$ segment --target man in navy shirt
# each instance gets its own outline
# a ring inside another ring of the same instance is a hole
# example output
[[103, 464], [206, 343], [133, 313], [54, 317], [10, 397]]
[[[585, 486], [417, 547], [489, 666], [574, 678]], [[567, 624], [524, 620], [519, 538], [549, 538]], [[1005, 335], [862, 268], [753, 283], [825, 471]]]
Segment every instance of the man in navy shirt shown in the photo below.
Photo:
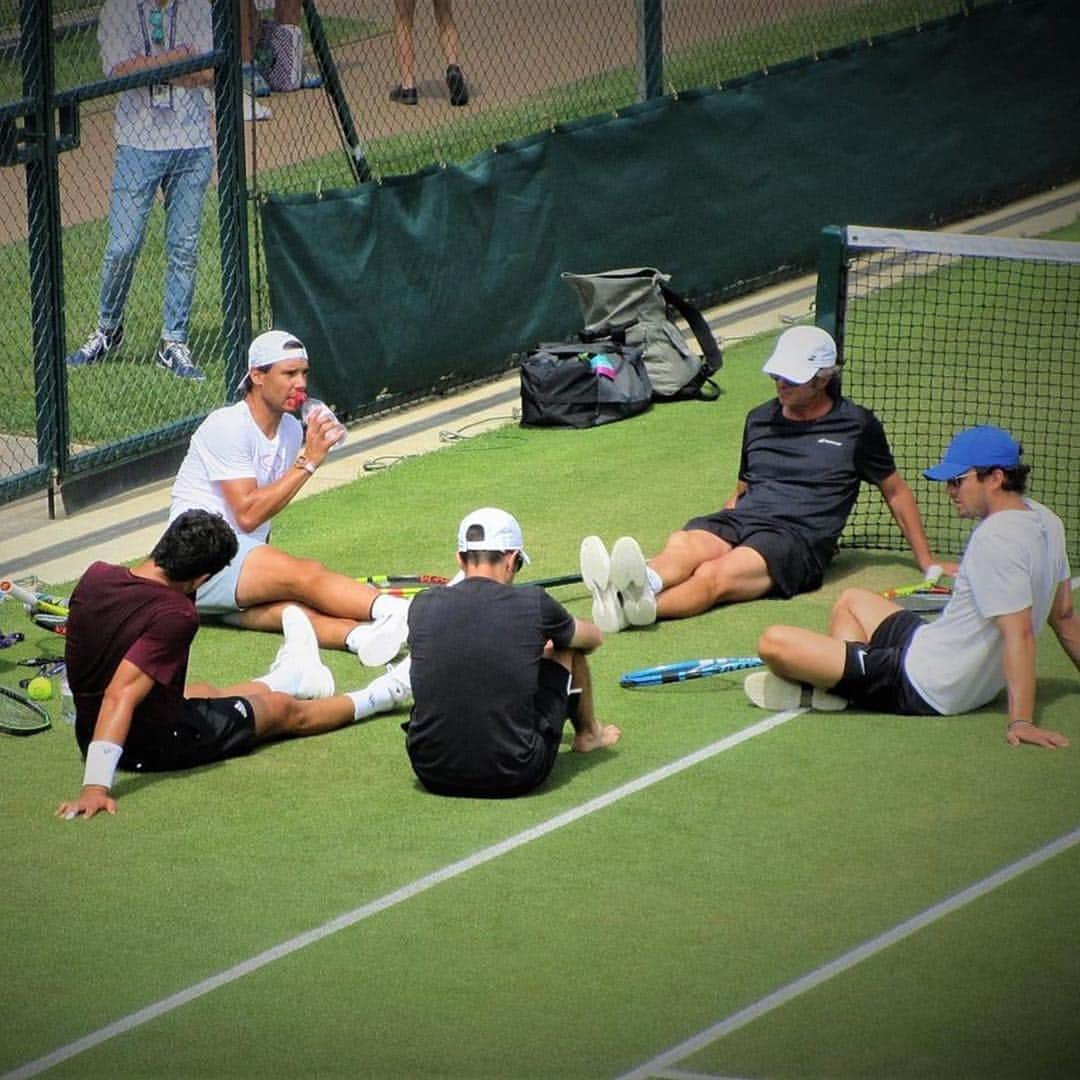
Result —
[[873, 413], [837, 393], [836, 345], [826, 330], [802, 325], [783, 332], [763, 369], [776, 383], [776, 398], [752, 409], [745, 421], [737, 488], [721, 510], [692, 520], [670, 536], [662, 552], [647, 563], [638, 544], [631, 536], [618, 539], [609, 554], [598, 536], [585, 537], [581, 546], [581, 573], [593, 596], [593, 621], [606, 633], [653, 622], [658, 618], [681, 618], [699, 614], [719, 604], [751, 600], [767, 595], [787, 597], [818, 588], [863, 481], [877, 485], [922, 571], [935, 564], [914, 495], [896, 468], [882, 425]]

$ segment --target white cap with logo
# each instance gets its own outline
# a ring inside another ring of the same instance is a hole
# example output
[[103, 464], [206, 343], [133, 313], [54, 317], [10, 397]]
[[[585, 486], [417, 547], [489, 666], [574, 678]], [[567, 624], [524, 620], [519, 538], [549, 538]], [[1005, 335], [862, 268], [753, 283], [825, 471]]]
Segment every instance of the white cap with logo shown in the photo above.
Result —
[[248, 368], [237, 387], [237, 391], [245, 388], [250, 371], [270, 366], [280, 361], [289, 360], [307, 360], [308, 356], [304, 344], [294, 335], [284, 330], [269, 330], [260, 334], [252, 340], [248, 352]]
[[[498, 508], [486, 507], [472, 512], [462, 519], [458, 529], [457, 548], [458, 552], [473, 551], [492, 551], [496, 552], [519, 551], [525, 564], [531, 561], [524, 549], [522, 531], [518, 521], [510, 514]], [[476, 539], [467, 539], [468, 532], [475, 526], [481, 530], [481, 536]]]
[[783, 332], [777, 340], [772, 354], [762, 369], [764, 373], [781, 378], [790, 383], [801, 385], [809, 381], [823, 369], [834, 367], [837, 362], [837, 350], [834, 340], [828, 332], [818, 326], [795, 326]]

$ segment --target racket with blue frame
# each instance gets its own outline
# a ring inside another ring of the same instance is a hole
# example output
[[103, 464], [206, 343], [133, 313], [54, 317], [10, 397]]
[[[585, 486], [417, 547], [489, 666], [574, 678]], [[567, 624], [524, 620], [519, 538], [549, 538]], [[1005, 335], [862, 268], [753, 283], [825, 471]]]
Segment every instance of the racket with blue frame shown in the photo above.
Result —
[[620, 686], [630, 688], [674, 683], [734, 672], [763, 666], [764, 662], [758, 656], [743, 656], [696, 659], [657, 665], [628, 672], [620, 676]]

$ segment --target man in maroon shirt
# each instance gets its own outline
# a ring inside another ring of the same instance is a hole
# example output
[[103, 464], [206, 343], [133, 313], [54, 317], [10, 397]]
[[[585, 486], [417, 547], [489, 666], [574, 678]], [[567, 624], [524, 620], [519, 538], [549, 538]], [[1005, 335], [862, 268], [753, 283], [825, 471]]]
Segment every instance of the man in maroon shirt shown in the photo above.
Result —
[[72, 593], [66, 640], [67, 673], [76, 706], [76, 739], [86, 760], [82, 792], [76, 799], [59, 803], [56, 814], [65, 818], [90, 817], [102, 810], [115, 814], [116, 802], [110, 793], [116, 769], [159, 771], [190, 768], [249, 752], [258, 743], [274, 739], [323, 733], [343, 726], [356, 718], [357, 706], [349, 695], [334, 696], [333, 676], [320, 660], [314, 631], [299, 607], [286, 607], [283, 619], [285, 641], [267, 676], [223, 689], [204, 684], [185, 685], [190, 646], [199, 624], [193, 598], [197, 587], [228, 564], [238, 548], [235, 534], [222, 517], [202, 510], [191, 510], [174, 519], [147, 560], [132, 569], [96, 562], [87, 570]]

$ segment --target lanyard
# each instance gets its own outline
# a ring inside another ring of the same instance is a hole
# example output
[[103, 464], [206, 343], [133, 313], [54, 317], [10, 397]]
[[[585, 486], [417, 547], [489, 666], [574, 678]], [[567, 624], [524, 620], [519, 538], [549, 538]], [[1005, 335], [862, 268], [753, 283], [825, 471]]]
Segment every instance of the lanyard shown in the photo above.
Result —
[[[145, 54], [148, 58], [153, 55], [150, 32], [149, 21], [146, 11], [146, 0], [137, 0], [137, 4]], [[169, 38], [168, 47], [170, 51], [175, 47], [178, 0], [174, 0], [164, 9], [159, 9], [164, 15], [167, 10], [169, 16]]]
[[[151, 106], [173, 108], [174, 101], [172, 84], [155, 84], [147, 88]], [[149, 23], [145, 0], [137, 0], [137, 4], [145, 54], [148, 58], [153, 55]], [[168, 51], [175, 48], [178, 0], [173, 0], [166, 9], [157, 8], [163, 18], [168, 11], [169, 17], [169, 32]], [[166, 89], [167, 93], [165, 100], [158, 100]]]

